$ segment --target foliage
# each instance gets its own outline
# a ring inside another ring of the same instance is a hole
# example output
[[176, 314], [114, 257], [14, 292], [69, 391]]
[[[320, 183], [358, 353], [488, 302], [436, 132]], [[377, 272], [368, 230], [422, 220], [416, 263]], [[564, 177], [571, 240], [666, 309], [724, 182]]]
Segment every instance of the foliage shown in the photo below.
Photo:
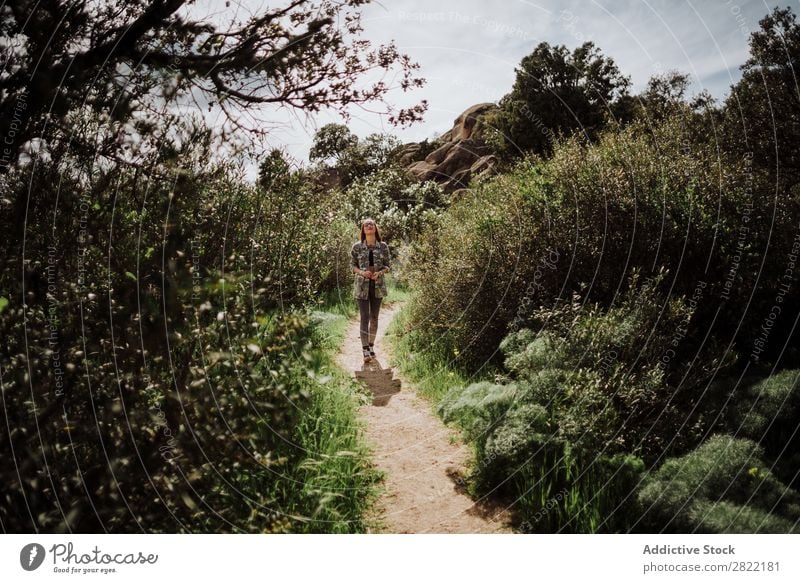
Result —
[[796, 533], [800, 514], [800, 495], [780, 482], [762, 460], [763, 449], [750, 439], [739, 439], [725, 435], [714, 435], [694, 451], [680, 458], [669, 459], [655, 472], [647, 477], [638, 493], [638, 502], [642, 510], [642, 523], [638, 528], [644, 532], [705, 533]]
[[258, 184], [262, 189], [267, 190], [275, 188], [286, 188], [286, 182], [293, 177], [292, 169], [289, 161], [284, 153], [277, 149], [272, 149], [261, 161], [259, 165]]
[[[521, 513], [521, 530], [540, 532], [567, 531], [790, 532], [798, 516], [796, 370], [778, 372], [800, 362], [794, 329], [800, 301], [795, 289], [800, 242], [796, 218], [800, 212], [792, 166], [792, 127], [781, 133], [774, 123], [791, 124], [798, 107], [790, 83], [797, 32], [792, 11], [775, 10], [751, 39], [754, 54], [733, 94], [720, 111], [706, 93], [686, 101], [687, 78], [677, 72], [654, 78], [639, 97], [620, 95], [609, 107], [620, 123], [588, 125], [587, 136], [552, 133], [544, 116], [531, 127], [513, 120], [520, 131], [538, 130], [554, 147], [531, 146], [539, 155], [519, 160], [510, 171], [473, 186], [412, 243], [407, 262], [409, 283], [416, 296], [408, 312], [406, 352], [431, 351], [429, 369], [458, 370], [461, 380], [479, 374], [472, 382], [455, 381], [444, 396], [436, 385], [442, 417], [461, 427], [475, 451], [472, 486], [479, 494], [500, 493]], [[753, 113], [754, 142], [735, 124], [750, 122], [739, 107]], [[506, 371], [493, 379], [479, 373], [497, 365], [501, 353]], [[777, 91], [779, 118], [768, 117], [772, 90]], [[786, 173], [774, 160], [775, 149], [787, 163]], [[437, 278], [429, 277], [431, 261], [437, 264]]]
[[637, 95], [624, 94], [613, 103], [610, 112], [614, 122], [623, 126], [637, 119], [649, 124], [655, 124], [675, 115], [692, 115], [695, 126], [700, 126], [704, 122], [713, 124], [709, 127], [702, 127], [703, 132], [714, 132], [713, 122], [717, 116], [713, 106], [715, 101], [708, 92], [704, 91], [690, 100], [687, 99], [686, 91], [692, 83], [689, 75], [675, 70], [652, 76], [643, 92]]
[[432, 181], [418, 182], [399, 169], [389, 167], [377, 171], [355, 181], [345, 192], [346, 204], [344, 212], [356, 224], [365, 217], [370, 216], [377, 220], [383, 240], [408, 242], [425, 228], [437, 224], [437, 217], [447, 205], [447, 200], [440, 186]]
[[400, 141], [395, 137], [388, 134], [373, 133], [361, 140], [344, 125], [340, 124], [330, 123], [319, 129], [315, 135], [313, 144], [309, 154], [310, 161], [326, 164], [335, 169], [339, 177], [341, 188], [348, 188], [353, 181], [390, 166], [391, 153], [400, 146]]
[[[335, 292], [340, 301], [352, 301], [353, 273], [351, 267], [351, 247], [358, 237], [358, 233], [349, 217], [337, 212], [331, 224], [327, 226], [324, 232], [326, 239], [322, 244], [325, 250], [325, 261], [322, 267], [322, 277], [319, 287], [320, 291]], [[334, 192], [330, 198], [333, 208], [341, 209], [345, 206], [344, 198], [339, 192]]]
[[796, 187], [800, 181], [800, 129], [795, 121], [798, 108], [798, 95], [796, 74], [800, 61], [800, 26], [792, 9], [776, 7], [760, 21], [760, 29], [753, 32], [749, 39], [750, 56], [741, 68], [742, 78], [733, 86], [723, 108], [724, 122], [721, 127], [724, 143], [741, 156], [751, 156], [755, 165], [769, 175], [763, 187], [774, 189], [777, 182], [781, 191], [792, 191], [791, 197], [797, 199]]
[[[565, 305], [535, 310], [534, 326], [509, 334], [500, 345], [510, 377], [453, 385], [438, 406], [445, 421], [458, 424], [476, 452], [471, 478], [477, 494], [498, 493], [513, 501], [522, 530], [536, 532], [615, 532], [639, 529], [639, 514], [647, 515], [646, 529], [669, 516], [675, 507], [661, 508], [659, 518], [626, 503], [646, 468], [656, 467], [663, 457], [691, 451], [714, 427], [725, 408], [710, 408], [705, 395], [683, 387], [704, 386], [723, 363], [708, 354], [698, 359], [705, 367], [681, 358], [678, 366], [667, 367], [664, 357], [674, 347], [675, 334], [692, 316], [692, 308], [678, 298], [666, 302], [657, 291], [663, 275], [642, 283], [634, 276], [619, 304], [606, 310], [574, 300]], [[757, 385], [764, 401], [759, 408], [746, 395], [755, 395], [753, 387], [738, 397], [737, 406], [746, 417], [729, 416], [733, 431], [739, 431], [747, 421], [763, 427], [775, 418], [781, 448], [777, 456], [784, 454], [796, 415], [791, 405], [780, 415], [783, 402], [791, 396], [796, 375], [783, 375]], [[712, 524], [738, 532], [757, 531], [761, 515], [748, 502], [743, 509], [701, 502], [689, 513], [696, 517], [704, 514], [706, 532]], [[788, 523], [779, 518], [769, 523], [771, 531], [785, 531]], [[773, 493], [784, 487], [770, 473], [769, 484]], [[795, 466], [790, 454], [783, 463], [788, 476]], [[717, 451], [707, 456], [710, 461], [723, 454]], [[669, 383], [668, 368], [678, 382]], [[764, 461], [754, 465], [764, 474]], [[710, 493], [720, 490], [718, 484], [709, 488]]]
[[511, 92], [500, 99], [498, 112], [484, 123], [494, 130], [494, 137], [488, 137], [496, 152], [505, 157], [514, 157], [528, 150], [540, 154], [550, 152], [558, 135], [578, 131], [593, 138], [606, 123], [607, 114], [614, 100], [625, 94], [630, 83], [629, 79], [623, 76], [612, 59], [604, 56], [592, 42], [586, 42], [571, 52], [563, 45], [554, 46], [542, 41], [531, 54], [524, 57], [516, 71], [516, 79]]
[[728, 363], [723, 361], [724, 347], [716, 347], [716, 355], [709, 346], [697, 363], [681, 359], [674, 363], [671, 358], [680, 340], [675, 331], [686, 326], [692, 315], [691, 308], [679, 298], [667, 300], [656, 291], [660, 278], [642, 283], [634, 275], [625, 295], [617, 305], [604, 311], [596, 305], [586, 305], [577, 298], [561, 306], [536, 310], [533, 322], [536, 333], [527, 328], [508, 335], [500, 345], [506, 356], [505, 365], [515, 378], [528, 382], [531, 399], [548, 406], [556, 418], [559, 433], [567, 441], [595, 451], [632, 452], [651, 463], [671, 449], [686, 451], [702, 438], [704, 428], [715, 419], [714, 411], [698, 407], [701, 397], [686, 388], [701, 385]]
[[[11, 41], [3, 45], [4, 62], [12, 64], [1, 73], [0, 130], [10, 151], [0, 171], [14, 165], [25, 144], [50, 147], [52, 141], [69, 140], [73, 148], [81, 147], [113, 159], [126, 156], [119, 147], [128, 135], [149, 135], [151, 127], [167, 124], [177, 114], [163, 104], [196, 104], [195, 97], [200, 96], [211, 106], [217, 105], [237, 130], [243, 128], [241, 111], [257, 104], [283, 105], [311, 112], [332, 106], [347, 116], [347, 105], [380, 102], [394, 86], [406, 90], [424, 83], [414, 72], [419, 67], [391, 43], [374, 47], [361, 34], [360, 14], [356, 11], [366, 0], [295, 2], [269, 9], [261, 8], [242, 22], [232, 8], [214, 17], [195, 18], [185, 0], [127, 0], [93, 4], [66, 2], [40, 3], [16, 2], [0, 15], [0, 31]], [[90, 109], [101, 121], [102, 132], [76, 134], [76, 126], [67, 122], [70, 113]], [[425, 102], [397, 111], [387, 105], [393, 123], [406, 123], [419, 119], [426, 106]], [[365, 86], [356, 82], [371, 72], [397, 70], [399, 80], [396, 86], [381, 80]]]
[[[494, 353], [507, 332], [527, 324], [532, 311], [576, 294], [605, 308], [615, 303], [629, 275], [637, 269], [645, 280], [664, 270], [668, 273], [660, 290], [698, 304], [681, 348], [689, 355], [698, 337], [693, 331], [714, 328], [714, 338], [723, 345], [733, 341], [737, 353], [751, 353], [758, 346], [760, 330], [774, 303], [791, 257], [798, 202], [791, 198], [776, 199], [768, 192], [754, 189], [746, 161], [728, 158], [697, 136], [690, 116], [679, 115], [652, 127], [635, 121], [621, 131], [606, 131], [595, 145], [585, 145], [575, 137], [560, 143], [549, 161], [522, 160], [513, 171], [478, 185], [450, 207], [437, 231], [427, 230], [414, 244], [416, 256], [408, 264], [425, 265], [435, 253], [441, 277], [430, 278], [421, 270], [408, 276], [422, 297], [415, 309], [414, 323], [426, 322], [430, 335], [460, 350], [465, 362], [475, 369]], [[788, 331], [789, 315], [772, 331], [767, 348], [755, 354], [763, 361], [774, 357]], [[783, 314], [797, 313], [797, 296], [781, 297]], [[797, 351], [789, 350], [785, 357], [797, 358]]]
[[329, 123], [321, 127], [315, 134], [313, 144], [309, 153], [309, 159], [312, 161], [327, 161], [333, 159], [337, 164], [341, 164], [346, 155], [354, 148], [358, 145], [358, 137], [350, 131], [346, 125], [333, 123]]
[[[677, 299], [663, 306], [652, 282], [638, 284], [635, 277], [620, 305], [606, 311], [577, 302], [536, 312], [536, 330], [526, 328], [507, 336], [500, 345], [511, 380], [500, 383], [485, 381], [452, 388], [439, 407], [445, 420], [460, 425], [477, 452], [473, 477], [478, 491], [487, 492], [496, 489], [516, 498], [516, 506], [526, 530], [564, 529], [580, 532], [623, 529], [627, 514], [613, 512], [647, 462], [651, 463], [671, 448], [679, 449], [696, 444], [701, 427], [690, 425], [685, 431], [685, 413], [693, 404], [665, 383], [661, 357], [671, 342], [674, 330], [691, 312]], [[562, 492], [555, 504], [550, 498], [557, 492]], [[549, 507], [547, 516], [541, 516], [544, 505]]]
[[98, 166], [78, 153], [64, 152], [58, 161], [7, 174], [3, 179], [12, 194], [33, 193], [22, 241], [12, 213], [2, 213], [2, 228], [9, 234], [0, 279], [6, 302], [0, 314], [0, 330], [7, 342], [0, 359], [5, 417], [0, 446], [6, 464], [0, 477], [5, 493], [0, 508], [4, 530], [16, 532], [236, 532], [357, 531], [363, 529], [363, 511], [370, 480], [354, 419], [356, 405], [349, 382], [331, 379], [327, 362], [304, 309], [314, 298], [330, 270], [327, 230], [337, 219], [297, 175], [285, 175], [269, 187], [248, 185], [231, 165], [208, 165], [208, 141], [177, 138], [146, 163], [149, 173], [126, 165]]
[[799, 478], [798, 469], [800, 465], [800, 433], [797, 429], [797, 422], [800, 417], [800, 370], [784, 370], [759, 378], [751, 375], [743, 379], [736, 377], [716, 381], [712, 391], [719, 391], [720, 387], [728, 388], [725, 392], [727, 408], [725, 418], [727, 429], [731, 434], [752, 439], [764, 447], [766, 455], [775, 461], [773, 469], [777, 476], [790, 486], [797, 487]]
[[[257, 104], [283, 105], [309, 111], [381, 101], [394, 84], [356, 82], [367, 72], [395, 70], [402, 90], [422, 85], [416, 66], [392, 44], [375, 47], [361, 37], [360, 0], [300, 2], [258, 11], [241, 22], [228, 10], [219, 19], [198, 20], [183, 10], [185, 1], [15, 4], [0, 15], [7, 67], [0, 76], [0, 128], [9, 146], [0, 169], [0, 226], [6, 235], [0, 277], [0, 331], [7, 339], [0, 363], [6, 426], [0, 439], [0, 456], [17, 462], [1, 470], [0, 522], [10, 532], [363, 532], [364, 512], [374, 480], [355, 420], [356, 399], [351, 382], [336, 375], [304, 310], [337, 274], [330, 258], [340, 249], [343, 220], [334, 193], [321, 193], [276, 150], [261, 160], [258, 184], [247, 184], [236, 161], [243, 129], [259, 133], [269, 126], [257, 119]], [[227, 116], [220, 131], [212, 131], [195, 108], [199, 101]], [[393, 124], [419, 119], [425, 102], [399, 111], [386, 104]]]

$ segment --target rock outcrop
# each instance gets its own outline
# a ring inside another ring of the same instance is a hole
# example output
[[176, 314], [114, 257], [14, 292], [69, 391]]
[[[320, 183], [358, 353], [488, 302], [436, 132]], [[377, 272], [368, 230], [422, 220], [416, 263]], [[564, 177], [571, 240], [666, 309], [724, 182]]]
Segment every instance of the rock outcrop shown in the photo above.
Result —
[[497, 107], [491, 103], [482, 103], [470, 107], [457, 117], [452, 128], [446, 132], [436, 140], [438, 147], [426, 154], [422, 143], [405, 144], [396, 155], [398, 160], [412, 176], [419, 180], [433, 180], [442, 184], [444, 190], [449, 193], [466, 187], [473, 177], [493, 172], [497, 164], [497, 159], [490, 152], [483, 138], [476, 130], [476, 124], [481, 117]]

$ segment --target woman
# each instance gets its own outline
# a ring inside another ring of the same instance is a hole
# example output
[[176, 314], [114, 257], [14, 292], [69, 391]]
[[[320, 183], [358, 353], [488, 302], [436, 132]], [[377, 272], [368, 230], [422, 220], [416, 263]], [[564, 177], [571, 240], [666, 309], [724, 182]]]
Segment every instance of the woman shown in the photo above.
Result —
[[351, 251], [351, 269], [355, 275], [354, 286], [354, 297], [359, 305], [360, 315], [360, 333], [364, 358], [364, 362], [369, 362], [375, 357], [374, 343], [377, 332], [379, 311], [382, 299], [388, 294], [384, 278], [384, 274], [388, 272], [390, 259], [388, 245], [382, 240], [377, 226], [374, 220], [370, 218], [362, 220], [360, 241], [353, 245]]

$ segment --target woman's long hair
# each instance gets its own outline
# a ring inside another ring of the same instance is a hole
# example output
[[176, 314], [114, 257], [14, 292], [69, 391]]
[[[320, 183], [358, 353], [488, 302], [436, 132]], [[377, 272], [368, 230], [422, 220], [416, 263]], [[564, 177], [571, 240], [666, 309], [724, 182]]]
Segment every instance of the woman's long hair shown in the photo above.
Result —
[[361, 232], [360, 239], [363, 244], [366, 239], [366, 234], [364, 228], [364, 223], [368, 221], [372, 221], [375, 225], [375, 235], [377, 243], [382, 241], [377, 223], [377, 222], [369, 216], [361, 221]]

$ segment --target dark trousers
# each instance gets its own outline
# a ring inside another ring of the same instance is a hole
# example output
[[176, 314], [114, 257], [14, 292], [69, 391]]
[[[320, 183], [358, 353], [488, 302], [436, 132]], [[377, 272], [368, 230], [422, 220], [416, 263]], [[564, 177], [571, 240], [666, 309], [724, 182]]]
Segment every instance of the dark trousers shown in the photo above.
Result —
[[369, 299], [357, 300], [359, 306], [360, 316], [360, 334], [362, 343], [362, 347], [374, 344], [375, 338], [377, 333], [378, 319], [382, 298], [376, 298], [375, 293], [374, 286], [371, 281], [369, 292]]

